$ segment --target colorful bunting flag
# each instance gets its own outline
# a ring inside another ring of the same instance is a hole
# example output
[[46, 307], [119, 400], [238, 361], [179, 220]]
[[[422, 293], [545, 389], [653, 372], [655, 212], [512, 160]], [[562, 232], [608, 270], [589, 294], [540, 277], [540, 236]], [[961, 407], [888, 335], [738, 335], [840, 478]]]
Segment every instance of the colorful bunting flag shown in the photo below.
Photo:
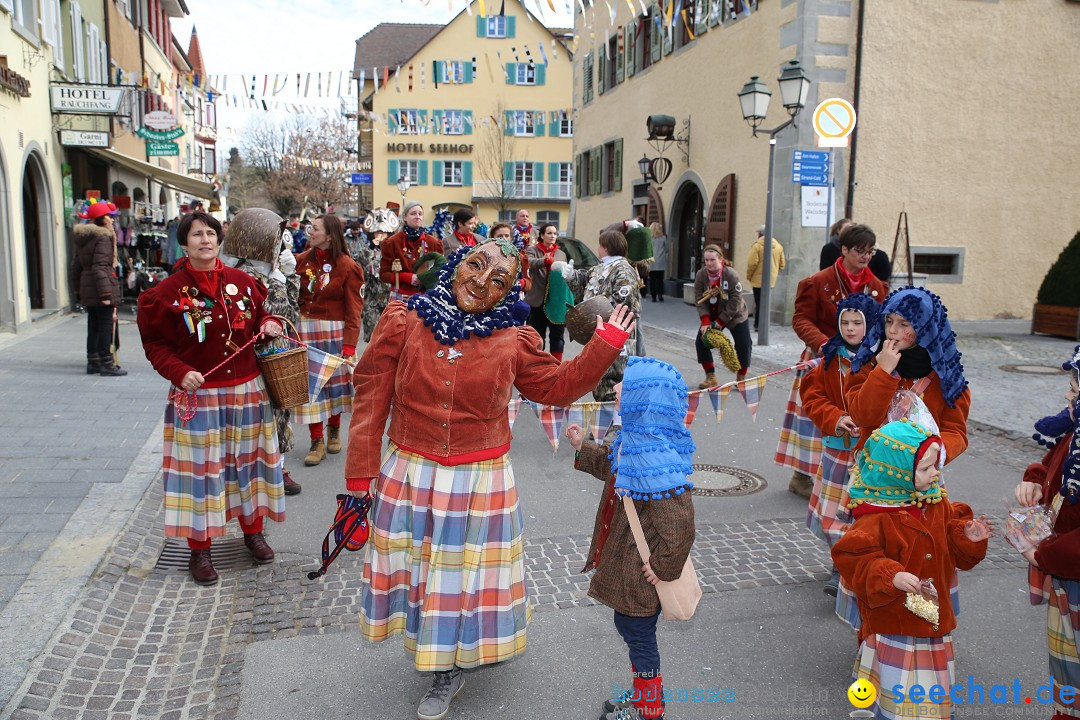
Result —
[[685, 427], [689, 428], [695, 418], [701, 396], [700, 393], [691, 393], [688, 397], [688, 409], [684, 421]]
[[520, 396], [511, 399], [508, 408], [508, 420], [510, 429], [512, 429], [519, 410], [521, 401]]
[[559, 437], [566, 417], [564, 408], [554, 406], [546, 405], [541, 409], [539, 417], [541, 425], [554, 451], [557, 452], [559, 443]]
[[312, 403], [316, 402], [319, 394], [325, 385], [344, 363], [344, 359], [336, 355], [330, 354], [309, 346], [307, 350], [308, 378], [309, 396]]
[[766, 382], [766, 376], [759, 376], [761, 377], [752, 378], [739, 382], [737, 386], [754, 420], [756, 421], [756, 414]]

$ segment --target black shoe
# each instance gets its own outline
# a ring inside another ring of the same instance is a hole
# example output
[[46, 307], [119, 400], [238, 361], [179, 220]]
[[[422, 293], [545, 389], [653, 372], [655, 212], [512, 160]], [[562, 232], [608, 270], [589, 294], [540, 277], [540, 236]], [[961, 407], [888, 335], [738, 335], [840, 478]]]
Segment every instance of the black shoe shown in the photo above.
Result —
[[93, 375], [100, 374], [102, 368], [100, 363], [95, 361], [93, 362], [88, 361], [86, 368], [86, 375]]
[[660, 302], [664, 302], [665, 300], [663, 295], [661, 295], [659, 299]]
[[129, 373], [119, 366], [109, 362], [101, 366], [100, 373], [103, 376], [125, 376]]
[[829, 579], [825, 583], [823, 590], [824, 593], [835, 598], [837, 596], [838, 592], [840, 577], [838, 570], [834, 568]]

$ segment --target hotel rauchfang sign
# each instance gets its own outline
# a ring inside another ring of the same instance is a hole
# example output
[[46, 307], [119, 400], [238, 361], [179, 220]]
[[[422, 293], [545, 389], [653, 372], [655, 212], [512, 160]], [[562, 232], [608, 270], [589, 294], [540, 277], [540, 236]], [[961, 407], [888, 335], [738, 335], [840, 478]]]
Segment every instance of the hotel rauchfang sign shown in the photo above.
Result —
[[101, 85], [55, 84], [49, 86], [52, 112], [78, 114], [102, 114], [113, 115], [118, 113], [126, 88]]

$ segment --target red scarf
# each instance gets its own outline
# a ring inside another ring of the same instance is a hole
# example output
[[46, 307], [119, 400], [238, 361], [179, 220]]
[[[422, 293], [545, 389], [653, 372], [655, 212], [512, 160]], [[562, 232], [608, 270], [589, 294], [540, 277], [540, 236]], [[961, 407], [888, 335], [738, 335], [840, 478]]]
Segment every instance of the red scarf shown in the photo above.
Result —
[[477, 245], [474, 233], [462, 234], [456, 231], [454, 232], [455, 236], [462, 246], [474, 247]]
[[707, 276], [710, 283], [710, 287], [715, 287], [719, 284], [722, 279], [725, 266], [724, 260], [721, 260], [721, 267], [719, 271], [715, 276], [706, 269]]
[[541, 251], [545, 260], [554, 260], [555, 255], [559, 248], [557, 243], [548, 246], [542, 241], [537, 244], [537, 246]]
[[531, 237], [533, 226], [532, 224], [523, 227], [515, 224], [515, 227], [520, 234], [522, 235], [525, 242], [528, 243]]
[[841, 256], [837, 261], [835, 266], [839, 275], [848, 287], [850, 293], [854, 293], [858, 292], [868, 284], [873, 275], [868, 266], [863, 268], [857, 275], [853, 275], [847, 271], [843, 263], [843, 259]]
[[206, 295], [212, 298], [217, 298], [219, 293], [220, 282], [224, 267], [220, 259], [215, 258], [215, 265], [211, 269], [204, 271], [197, 270], [191, 265], [190, 259], [184, 258], [185, 267], [194, 279], [196, 286]]

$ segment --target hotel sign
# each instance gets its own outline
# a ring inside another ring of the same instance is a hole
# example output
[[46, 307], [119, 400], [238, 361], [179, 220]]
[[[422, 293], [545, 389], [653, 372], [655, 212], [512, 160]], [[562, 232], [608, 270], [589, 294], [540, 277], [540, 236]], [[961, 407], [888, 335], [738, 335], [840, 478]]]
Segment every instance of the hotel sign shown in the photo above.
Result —
[[100, 114], [113, 115], [118, 113], [126, 88], [100, 85], [53, 84], [50, 88], [50, 98], [52, 111], [59, 113], [86, 114]]
[[109, 131], [60, 130], [60, 141], [62, 146], [73, 147], [93, 147], [108, 148], [110, 145]]

